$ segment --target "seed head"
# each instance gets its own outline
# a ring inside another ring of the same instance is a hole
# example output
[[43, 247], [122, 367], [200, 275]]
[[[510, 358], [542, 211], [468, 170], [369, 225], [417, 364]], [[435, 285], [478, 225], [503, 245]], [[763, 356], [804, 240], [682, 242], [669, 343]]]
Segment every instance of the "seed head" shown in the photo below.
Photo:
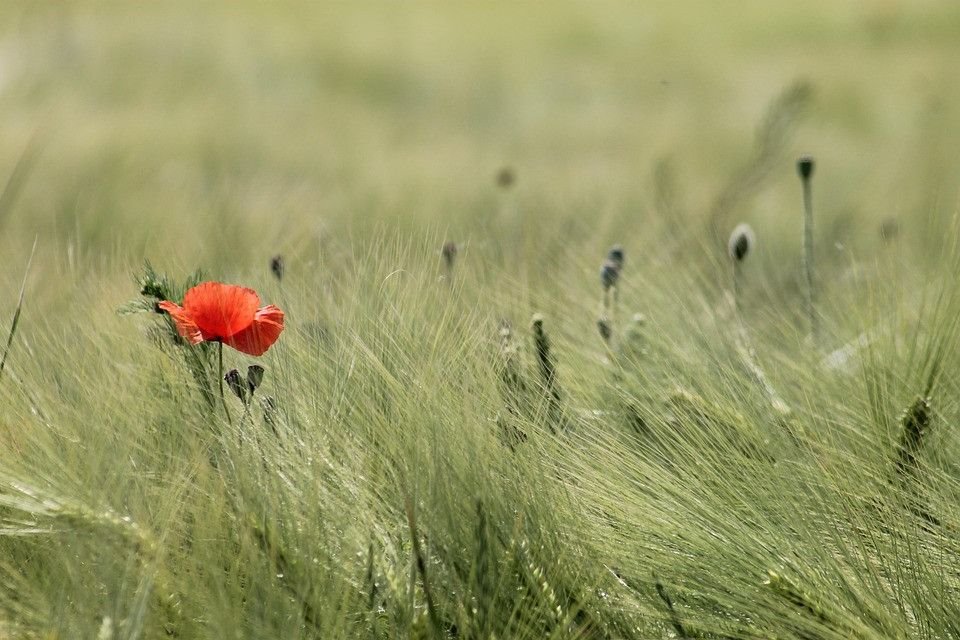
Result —
[[232, 391], [241, 401], [245, 401], [247, 388], [243, 381], [239, 372], [237, 369], [230, 369], [224, 376], [224, 380]]
[[614, 263], [618, 270], [622, 269], [624, 264], [624, 252], [621, 245], [617, 244], [610, 248], [607, 255], [607, 260]]
[[755, 237], [752, 229], [747, 223], [741, 223], [735, 227], [728, 241], [728, 254], [732, 260], [739, 263], [743, 261], [752, 248], [755, 242]]
[[265, 371], [264, 367], [255, 364], [248, 367], [247, 376], [247, 385], [252, 395], [262, 383]]
[[604, 291], [606, 291], [615, 286], [616, 286], [620, 275], [620, 269], [613, 260], [608, 259], [603, 264], [600, 271], [600, 278]]
[[283, 256], [278, 254], [271, 259], [270, 264], [271, 271], [278, 281], [282, 281], [285, 268]]
[[900, 420], [902, 431], [898, 449], [898, 456], [896, 462], [896, 471], [902, 474], [911, 472], [916, 469], [921, 448], [928, 433], [932, 422], [932, 409], [929, 397], [917, 397], [909, 407], [902, 414]]
[[812, 176], [815, 165], [814, 158], [809, 155], [802, 155], [797, 162], [797, 169], [800, 176], [803, 180], [807, 180]]
[[277, 407], [276, 402], [273, 397], [270, 396], [262, 397], [260, 401], [264, 416], [264, 421], [273, 428], [275, 434], [276, 434], [275, 423], [276, 425], [277, 411]]
[[505, 318], [501, 318], [498, 324], [498, 334], [501, 340], [509, 340], [512, 336], [512, 326], [509, 320]]

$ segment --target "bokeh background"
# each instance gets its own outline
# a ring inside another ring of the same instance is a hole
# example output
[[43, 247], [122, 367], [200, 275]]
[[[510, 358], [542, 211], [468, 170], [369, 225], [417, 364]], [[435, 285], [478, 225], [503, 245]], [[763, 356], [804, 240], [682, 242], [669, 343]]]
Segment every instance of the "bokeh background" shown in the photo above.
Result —
[[812, 152], [818, 159], [817, 185], [823, 228], [836, 243], [875, 242], [879, 221], [889, 218], [928, 227], [929, 216], [956, 208], [960, 122], [955, 66], [960, 56], [960, 6], [948, 0], [832, 2], [560, 2], [365, 2], [4, 2], [0, 14], [0, 180], [14, 176], [0, 208], [2, 291], [15, 290], [19, 266], [37, 234], [43, 259], [110, 269], [136, 265], [144, 257], [176, 266], [240, 270], [275, 253], [312, 255], [324, 242], [351, 243], [375, 227], [485, 241], [484, 214], [499, 206], [493, 176], [504, 165], [517, 171], [516, 200], [528, 219], [529, 230], [564, 223], [584, 232], [577, 239], [602, 245], [612, 238], [641, 233], [658, 211], [658, 182], [670, 181], [672, 214], [698, 225], [755, 153], [755, 135], [779, 95], [799, 81], [810, 90], [764, 180], [731, 207], [730, 223], [746, 218], [763, 232], [798, 223], [799, 189], [791, 160], [798, 152]]

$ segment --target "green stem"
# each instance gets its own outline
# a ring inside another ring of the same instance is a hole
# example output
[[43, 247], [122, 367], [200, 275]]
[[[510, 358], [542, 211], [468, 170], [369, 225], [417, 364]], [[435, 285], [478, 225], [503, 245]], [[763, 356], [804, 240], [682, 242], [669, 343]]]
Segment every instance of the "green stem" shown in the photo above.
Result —
[[254, 391], [251, 391], [249, 396], [243, 400], [244, 408], [244, 412], [241, 416], [238, 431], [242, 440], [244, 431], [244, 427], [248, 418], [251, 414], [251, 406], [253, 402]]
[[223, 408], [229, 424], [232, 426], [232, 419], [225, 399], [224, 388], [224, 377], [223, 354], [223, 345], [222, 341], [218, 341], [218, 357], [219, 371], [218, 375], [219, 383], [219, 392]]
[[732, 279], [733, 283], [733, 290], [735, 307], [735, 311], [738, 321], [742, 323], [742, 298], [741, 271], [739, 261], [735, 260], [733, 262], [733, 275]]
[[804, 236], [804, 265], [807, 288], [807, 309], [812, 337], [817, 340], [819, 332], [818, 319], [816, 313], [816, 298], [813, 247], [813, 214], [811, 188], [811, 179], [807, 176], [803, 181], [803, 196], [805, 213]]

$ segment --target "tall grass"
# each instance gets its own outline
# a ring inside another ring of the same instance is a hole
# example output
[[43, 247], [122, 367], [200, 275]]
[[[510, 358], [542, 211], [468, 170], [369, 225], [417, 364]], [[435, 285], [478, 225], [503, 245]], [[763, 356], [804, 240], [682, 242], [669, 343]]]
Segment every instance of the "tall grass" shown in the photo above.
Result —
[[[957, 162], [935, 143], [958, 129], [955, 85], [933, 81], [924, 89], [942, 101], [937, 136], [903, 117], [916, 100], [880, 84], [953, 72], [955, 7], [946, 3], [853, 17], [827, 3], [746, 12], [735, 27], [715, 8], [654, 10], [664, 31], [649, 35], [645, 10], [559, 2], [549, 22], [534, 8], [328, 6], [297, 19], [280, 8], [170, 5], [138, 12], [73, 5], [58, 11], [10, 5], [0, 61], [0, 130], [19, 142], [0, 151], [0, 170], [15, 174], [22, 143], [43, 118], [54, 132], [0, 223], [0, 295], [13, 314], [31, 241], [40, 236], [0, 386], [0, 636], [130, 638], [948, 638], [960, 636], [958, 410], [958, 253], [950, 181]], [[201, 277], [248, 285], [287, 313], [287, 330], [261, 359], [184, 344], [154, 307], [157, 297], [176, 299]], [[817, 350], [810, 346], [791, 140], [801, 137], [832, 169], [817, 176]], [[630, 257], [606, 304], [614, 340], [597, 340], [598, 258], [615, 243]], [[722, 235], [734, 219], [749, 221], [758, 239], [736, 271], [734, 306]], [[218, 392], [221, 369], [244, 371], [264, 367], [254, 398]], [[892, 215], [902, 220], [894, 247], [878, 231]], [[673, 41], [715, 43], [707, 58]], [[936, 173], [914, 156], [942, 158]], [[799, 59], [810, 84], [793, 84]]]

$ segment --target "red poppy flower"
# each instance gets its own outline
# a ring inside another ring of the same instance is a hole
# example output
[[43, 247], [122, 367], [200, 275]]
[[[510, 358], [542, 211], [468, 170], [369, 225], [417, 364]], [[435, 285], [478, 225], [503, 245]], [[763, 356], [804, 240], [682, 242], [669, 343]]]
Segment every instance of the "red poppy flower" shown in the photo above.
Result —
[[183, 307], [168, 301], [159, 302], [159, 308], [170, 314], [180, 335], [193, 345], [205, 341], [217, 341], [253, 356], [262, 355], [278, 338], [283, 329], [285, 315], [277, 306], [269, 305], [259, 308], [260, 300], [256, 292], [248, 288], [216, 282], [204, 282], [188, 290], [184, 296]]

